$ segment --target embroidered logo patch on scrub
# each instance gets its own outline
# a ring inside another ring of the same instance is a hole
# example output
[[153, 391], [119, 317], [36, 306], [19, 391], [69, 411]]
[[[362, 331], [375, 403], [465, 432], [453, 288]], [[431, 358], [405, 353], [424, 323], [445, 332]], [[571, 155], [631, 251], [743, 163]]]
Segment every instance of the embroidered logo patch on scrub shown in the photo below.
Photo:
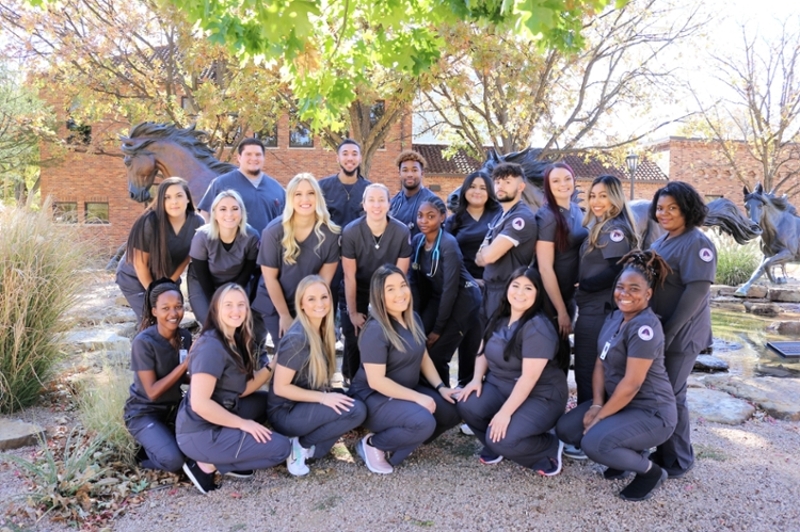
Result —
[[702, 248], [699, 252], [699, 257], [705, 262], [709, 262], [713, 260], [714, 255], [711, 249], [707, 248]]
[[645, 325], [638, 328], [638, 335], [642, 340], [647, 341], [651, 340], [653, 337], [653, 329], [649, 326]]
[[525, 221], [521, 217], [517, 217], [512, 220], [512, 226], [515, 230], [519, 230], [518, 231], [523, 229], [525, 225]]
[[620, 242], [624, 239], [624, 235], [622, 231], [617, 229], [613, 230], [610, 234], [610, 239], [614, 242]]

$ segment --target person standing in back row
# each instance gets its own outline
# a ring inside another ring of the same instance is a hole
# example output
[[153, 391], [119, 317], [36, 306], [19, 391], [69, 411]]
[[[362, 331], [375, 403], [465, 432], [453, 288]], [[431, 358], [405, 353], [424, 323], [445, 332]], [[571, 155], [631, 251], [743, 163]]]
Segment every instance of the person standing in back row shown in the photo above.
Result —
[[239, 169], [215, 178], [210, 184], [198, 207], [202, 215], [208, 223], [213, 201], [219, 193], [225, 190], [235, 190], [243, 199], [248, 222], [260, 235], [272, 219], [280, 217], [284, 208], [285, 194], [283, 187], [275, 180], [261, 171], [264, 163], [265, 149], [263, 144], [259, 139], [249, 138], [242, 141], [237, 148]]
[[408, 150], [402, 152], [396, 159], [401, 181], [401, 190], [391, 199], [390, 208], [391, 216], [405, 225], [409, 230], [412, 237], [419, 233], [416, 222], [419, 205], [427, 198], [436, 196], [433, 192], [423, 186], [422, 182], [424, 169], [426, 161], [419, 153]]
[[514, 163], [501, 163], [491, 172], [497, 198], [503, 211], [493, 220], [485, 239], [478, 251], [475, 260], [476, 266], [484, 268], [483, 279], [485, 283], [481, 316], [485, 325], [498, 308], [504, 296], [505, 285], [513, 272], [519, 268], [531, 264], [538, 235], [535, 215], [522, 199], [522, 193], [526, 185], [522, 167]]
[[675, 394], [677, 409], [677, 425], [671, 438], [658, 447], [651, 459], [666, 470], [670, 478], [681, 478], [693, 467], [695, 458], [690, 436], [690, 423], [687, 399], [687, 380], [699, 353], [712, 344], [710, 305], [710, 287], [716, 276], [717, 254], [715, 246], [700, 229], [708, 211], [704, 201], [694, 188], [684, 182], [672, 182], [657, 191], [650, 207], [650, 216], [668, 233], [651, 244], [651, 249], [661, 255], [671, 269], [662, 288], [656, 287], [651, 304], [653, 311], [660, 317], [664, 332], [665, 367]]
[[[338, 173], [319, 180], [319, 186], [322, 192], [331, 219], [339, 228], [344, 228], [351, 222], [364, 214], [364, 209], [362, 203], [363, 194], [370, 182], [360, 175], [360, 165], [362, 161], [361, 147], [355, 140], [347, 138], [340, 143], [337, 149], [337, 159], [340, 169]], [[341, 304], [342, 308], [340, 316], [344, 317], [346, 313], [346, 307], [343, 289], [343, 270], [340, 262], [331, 284], [333, 298], [334, 314]]]

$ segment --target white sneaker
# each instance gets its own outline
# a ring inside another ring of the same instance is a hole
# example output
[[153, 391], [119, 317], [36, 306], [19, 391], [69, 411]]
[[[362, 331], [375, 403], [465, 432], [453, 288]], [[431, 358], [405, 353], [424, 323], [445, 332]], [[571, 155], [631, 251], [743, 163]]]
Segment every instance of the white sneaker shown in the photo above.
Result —
[[371, 472], [381, 474], [389, 474], [393, 472], [393, 468], [386, 459], [385, 452], [368, 444], [369, 438], [373, 436], [373, 433], [369, 433], [356, 445], [356, 449], [360, 457], [364, 460], [365, 464]]
[[470, 436], [474, 436], [474, 432], [472, 430], [465, 422], [460, 425], [460, 429], [461, 433]]
[[573, 445], [564, 443], [563, 448], [563, 455], [573, 460], [587, 460], [588, 458], [584, 452], [579, 448]]
[[298, 436], [290, 439], [292, 446], [290, 454], [287, 458], [286, 463], [289, 473], [295, 476], [302, 476], [307, 475], [310, 471], [305, 462], [307, 450], [300, 445]]

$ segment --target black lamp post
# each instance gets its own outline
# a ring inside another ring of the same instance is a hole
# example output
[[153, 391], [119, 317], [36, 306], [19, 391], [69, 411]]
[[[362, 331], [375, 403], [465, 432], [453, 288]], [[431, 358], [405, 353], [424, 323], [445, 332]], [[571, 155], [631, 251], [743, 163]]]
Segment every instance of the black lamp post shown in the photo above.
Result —
[[639, 157], [638, 155], [631, 151], [625, 160], [626, 164], [630, 177], [630, 200], [633, 201], [634, 199], [634, 175], [638, 167]]

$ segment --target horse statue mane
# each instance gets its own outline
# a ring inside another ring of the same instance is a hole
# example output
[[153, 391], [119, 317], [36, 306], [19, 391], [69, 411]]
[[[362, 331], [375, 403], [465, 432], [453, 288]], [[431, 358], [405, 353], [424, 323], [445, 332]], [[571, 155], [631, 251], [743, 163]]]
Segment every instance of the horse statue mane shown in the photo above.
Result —
[[[216, 158], [215, 151], [208, 147], [208, 135], [206, 131], [197, 130], [194, 124], [187, 128], [181, 128], [173, 124], [162, 124], [151, 122], [144, 122], [131, 129], [127, 137], [119, 136], [122, 141], [121, 150], [126, 156], [135, 156], [141, 150], [145, 149], [157, 140], [170, 140], [184, 147], [190, 151], [194, 158], [205, 163], [209, 168], [221, 174], [237, 169], [235, 165], [220, 161]], [[137, 142], [137, 138], [145, 138], [142, 142]]]
[[122, 143], [120, 148], [124, 155], [124, 162], [127, 168], [130, 197], [138, 202], [145, 203], [151, 199], [149, 189], [153, 186], [156, 175], [160, 173], [164, 177], [180, 176], [187, 180], [194, 200], [199, 201], [213, 178], [221, 174], [236, 170], [236, 166], [229, 163], [219, 161], [215, 156], [215, 152], [207, 144], [208, 136], [206, 132], [196, 130], [194, 125], [187, 128], [181, 128], [173, 124], [162, 124], [150, 122], [145, 122], [132, 127], [127, 136], [119, 135]]

